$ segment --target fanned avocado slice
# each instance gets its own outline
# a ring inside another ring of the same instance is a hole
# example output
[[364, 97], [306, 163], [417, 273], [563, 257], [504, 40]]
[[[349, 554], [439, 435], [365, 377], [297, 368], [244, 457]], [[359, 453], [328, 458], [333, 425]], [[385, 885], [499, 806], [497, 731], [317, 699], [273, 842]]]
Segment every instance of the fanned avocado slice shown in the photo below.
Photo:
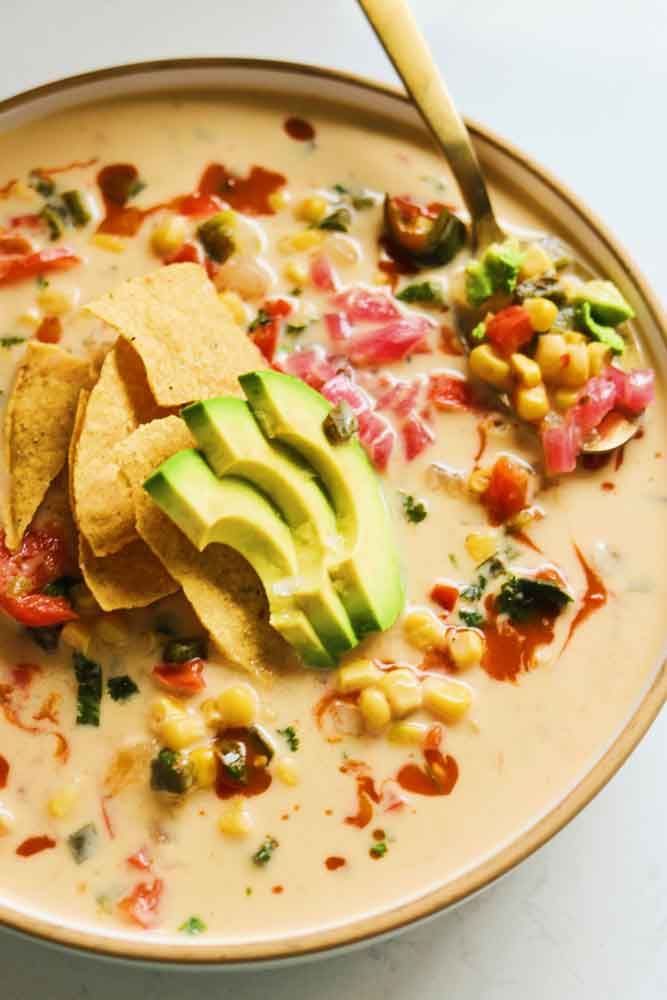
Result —
[[327, 563], [343, 543], [338, 536], [334, 512], [312, 471], [282, 446], [266, 439], [246, 402], [234, 397], [219, 397], [194, 404], [184, 409], [181, 414], [217, 477], [238, 476], [261, 489], [278, 509], [289, 527], [296, 551], [299, 583], [293, 595], [331, 655], [336, 658], [356, 645], [358, 641], [347, 614], [327, 572]]
[[322, 667], [335, 666], [335, 661], [321, 642], [311, 623], [296, 602], [285, 583], [297, 577], [299, 570], [294, 544], [288, 527], [272, 504], [253, 486], [239, 478], [229, 476], [219, 480], [198, 451], [188, 448], [173, 455], [145, 482], [144, 487], [158, 505], [200, 551], [213, 542], [223, 543], [240, 552], [255, 569], [265, 589], [269, 603], [271, 624], [292, 645], [307, 664]]
[[379, 479], [360, 443], [355, 439], [337, 444], [330, 443], [322, 426], [332, 407], [323, 396], [298, 379], [278, 372], [264, 370], [245, 374], [239, 379], [254, 414], [266, 436], [293, 449], [311, 465], [323, 483], [335, 510], [338, 532], [344, 540], [344, 550], [340, 557], [331, 559], [329, 572], [359, 639], [371, 632], [390, 628], [404, 606], [404, 590], [391, 518]]

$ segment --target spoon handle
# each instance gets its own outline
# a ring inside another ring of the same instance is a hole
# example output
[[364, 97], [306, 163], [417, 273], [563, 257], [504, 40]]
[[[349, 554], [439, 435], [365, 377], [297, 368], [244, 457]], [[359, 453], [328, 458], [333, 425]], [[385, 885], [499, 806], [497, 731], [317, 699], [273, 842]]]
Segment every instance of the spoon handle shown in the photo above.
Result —
[[405, 0], [357, 0], [427, 125], [442, 149], [451, 167], [471, 216], [473, 251], [481, 250], [491, 242], [504, 236], [495, 218], [479, 163], [465, 125], [456, 108], [409, 7]]

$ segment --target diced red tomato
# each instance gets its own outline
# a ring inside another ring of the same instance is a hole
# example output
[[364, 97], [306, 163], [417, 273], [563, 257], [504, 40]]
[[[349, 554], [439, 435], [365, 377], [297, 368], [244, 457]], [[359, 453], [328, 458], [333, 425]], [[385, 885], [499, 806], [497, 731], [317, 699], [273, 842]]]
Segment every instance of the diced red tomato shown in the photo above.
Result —
[[16, 598], [6, 594], [0, 594], [0, 608], [17, 622], [28, 627], [37, 627], [61, 624], [76, 619], [78, 616], [64, 598], [37, 594], [28, 595]]
[[42, 217], [39, 213], [29, 213], [23, 215], [15, 216], [10, 219], [10, 224], [12, 228], [20, 228], [39, 229], [44, 225], [44, 221]]
[[454, 610], [459, 594], [459, 590], [457, 586], [445, 581], [437, 581], [431, 590], [430, 595], [430, 599], [436, 603], [448, 613]]
[[186, 195], [179, 199], [178, 204], [178, 211], [183, 215], [190, 217], [200, 217], [212, 215], [219, 211], [223, 207], [222, 202], [216, 195], [201, 193]]
[[339, 309], [353, 325], [360, 322], [382, 322], [401, 317], [401, 312], [396, 303], [388, 293], [374, 288], [367, 288], [363, 286], [354, 286], [340, 293], [332, 300], [334, 305]]
[[182, 663], [164, 663], [156, 665], [152, 672], [154, 677], [164, 688], [173, 693], [178, 693], [182, 695], [191, 695], [199, 692], [206, 686], [203, 676], [204, 661], [200, 658], [194, 658]]
[[29, 528], [24, 536], [19, 550], [14, 554], [6, 547], [4, 532], [0, 533], [0, 609], [21, 624], [31, 627], [54, 625], [73, 620], [78, 617], [65, 598], [45, 595], [39, 592], [47, 584], [61, 575], [67, 562], [67, 553], [64, 541], [58, 534]]
[[523, 306], [513, 305], [499, 311], [486, 325], [486, 333], [487, 337], [500, 353], [509, 356], [531, 340], [535, 334], [528, 312]]
[[61, 320], [56, 316], [47, 316], [41, 322], [35, 333], [35, 338], [41, 342], [54, 344], [59, 342], [62, 337], [63, 331]]
[[493, 524], [501, 524], [514, 516], [527, 505], [530, 482], [530, 472], [516, 460], [506, 455], [501, 455], [495, 462], [491, 472], [490, 482], [481, 499]]
[[58, 270], [68, 269], [80, 263], [80, 258], [70, 249], [66, 247], [54, 247], [28, 254], [0, 257], [0, 285], [12, 283], [34, 277], [40, 274]]
[[323, 316], [325, 326], [328, 334], [331, 340], [337, 343], [348, 339], [351, 335], [351, 331], [348, 320], [343, 313], [328, 313]]
[[417, 414], [413, 412], [408, 417], [401, 428], [406, 458], [411, 460], [418, 456], [425, 448], [435, 440], [435, 434], [431, 427]]
[[272, 317], [277, 318], [284, 318], [290, 315], [292, 308], [290, 302], [284, 299], [280, 298], [266, 301], [263, 308], [266, 313]]
[[148, 928], [155, 922], [160, 901], [164, 888], [164, 882], [157, 878], [150, 882], [145, 882], [137, 884], [130, 894], [121, 900], [118, 904], [119, 909], [124, 913], [127, 918], [144, 928]]
[[454, 373], [441, 371], [430, 373], [429, 398], [436, 408], [441, 410], [464, 409], [472, 409], [474, 402], [472, 387], [462, 376]]
[[310, 277], [312, 282], [315, 287], [323, 291], [335, 291], [338, 287], [338, 279], [329, 258], [324, 252], [320, 252], [312, 257], [310, 265]]
[[144, 846], [132, 855], [127, 858], [127, 862], [130, 866], [140, 870], [147, 871], [151, 870], [152, 864], [152, 860], [149, 853], [148, 848]]
[[272, 363], [278, 346], [280, 335], [280, 323], [276, 320], [272, 320], [267, 323], [262, 324], [250, 333], [250, 337], [263, 355], [267, 362]]
[[318, 390], [337, 373], [337, 368], [329, 359], [323, 347], [316, 345], [311, 347], [296, 350], [275, 362], [274, 366], [279, 370], [297, 377]]
[[31, 242], [23, 236], [15, 235], [0, 235], [0, 254], [27, 254], [31, 252], [32, 248]]
[[165, 259], [163, 264], [168, 265], [176, 263], [187, 262], [197, 263], [201, 262], [201, 252], [197, 245], [190, 241], [187, 241], [176, 251]]
[[432, 323], [424, 317], [412, 316], [394, 320], [369, 332], [358, 334], [346, 343], [346, 353], [352, 363], [359, 366], [375, 367], [384, 364], [400, 361], [424, 347], [428, 348], [427, 336], [433, 328]]
[[610, 365], [603, 371], [603, 376], [614, 384], [616, 391], [616, 407], [630, 416], [636, 416], [643, 412], [655, 399], [655, 372], [651, 369], [635, 369], [629, 372], [624, 372], [614, 366]]

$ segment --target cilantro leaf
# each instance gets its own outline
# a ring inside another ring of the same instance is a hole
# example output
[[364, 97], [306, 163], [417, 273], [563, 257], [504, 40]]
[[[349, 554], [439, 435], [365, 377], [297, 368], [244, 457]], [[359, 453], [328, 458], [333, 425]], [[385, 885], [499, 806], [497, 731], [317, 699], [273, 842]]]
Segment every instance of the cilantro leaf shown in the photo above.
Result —
[[298, 750], [300, 743], [299, 737], [296, 732], [295, 727], [290, 725], [282, 729], [278, 729], [277, 732], [282, 736], [283, 736], [292, 752]]
[[73, 665], [78, 686], [77, 699], [77, 724], [99, 726], [100, 718], [100, 706], [102, 694], [102, 670], [100, 664], [88, 658], [76, 650], [73, 654]]
[[267, 864], [270, 860], [275, 850], [279, 845], [277, 840], [271, 836], [267, 836], [257, 851], [253, 854], [252, 859], [253, 863], [258, 866], [261, 867]]
[[203, 933], [207, 930], [207, 926], [201, 918], [195, 915], [190, 917], [179, 927], [179, 931], [192, 935], [197, 935]]
[[408, 494], [404, 494], [402, 499], [404, 514], [407, 520], [412, 523], [419, 523], [427, 517], [428, 512], [424, 502], [420, 500], [415, 500], [414, 496]]
[[112, 677], [107, 680], [107, 688], [110, 695], [114, 701], [125, 701], [137, 693], [139, 689], [135, 682], [127, 675]]
[[459, 613], [459, 617], [468, 627], [475, 628], [482, 628], [485, 622], [484, 616], [478, 611], [472, 610], [471, 611], [461, 610]]

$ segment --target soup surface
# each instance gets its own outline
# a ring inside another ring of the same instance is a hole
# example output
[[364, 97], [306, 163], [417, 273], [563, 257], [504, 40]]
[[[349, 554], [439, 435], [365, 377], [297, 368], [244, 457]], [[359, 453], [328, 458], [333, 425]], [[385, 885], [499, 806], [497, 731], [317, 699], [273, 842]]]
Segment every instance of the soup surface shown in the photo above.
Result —
[[[467, 364], [456, 334], [456, 287], [468, 254], [463, 248], [448, 265], [412, 268], [382, 238], [384, 193], [404, 197], [436, 217], [445, 205], [460, 209], [458, 194], [441, 161], [412, 134], [315, 106], [285, 107], [240, 98], [190, 97], [111, 102], [78, 108], [0, 136], [0, 249], [7, 259], [67, 246], [79, 260], [64, 270], [37, 263], [24, 280], [0, 281], [0, 377], [5, 401], [29, 341], [52, 343], [80, 358], [94, 358], [116, 335], [81, 307], [124, 281], [178, 260], [203, 262], [231, 317], [276, 366], [303, 378], [336, 404], [342, 383], [384, 487], [403, 563], [407, 606], [395, 625], [348, 653], [337, 673], [297, 667], [248, 672], [220, 656], [180, 592], [142, 609], [103, 613], [64, 557], [42, 583], [65, 577], [76, 620], [50, 631], [38, 620], [31, 631], [3, 615], [0, 673], [0, 866], [3, 903], [68, 925], [157, 938], [252, 942], [340, 924], [413, 899], [470, 869], [528, 828], [574, 786], [630, 714], [660, 655], [667, 584], [663, 387], [627, 448], [558, 478], [545, 477], [537, 433], [467, 382]], [[232, 206], [233, 253], [213, 252], [197, 232], [204, 219]], [[32, 525], [43, 542], [21, 550], [18, 574], [32, 582], [44, 568], [44, 539], [51, 527], [48, 499]], [[499, 187], [495, 194], [506, 221], [522, 238], [545, 222]], [[507, 600], [526, 580], [552, 588], [535, 616], [513, 615]], [[85, 690], [72, 665], [73, 650], [102, 668], [100, 725], [89, 724], [99, 692]], [[78, 191], [85, 209], [79, 226], [58, 214], [61, 195]], [[650, 364], [629, 328], [626, 367]], [[191, 725], [191, 740], [164, 727], [165, 715]], [[195, 643], [176, 650], [172, 641], [194, 637]]]

